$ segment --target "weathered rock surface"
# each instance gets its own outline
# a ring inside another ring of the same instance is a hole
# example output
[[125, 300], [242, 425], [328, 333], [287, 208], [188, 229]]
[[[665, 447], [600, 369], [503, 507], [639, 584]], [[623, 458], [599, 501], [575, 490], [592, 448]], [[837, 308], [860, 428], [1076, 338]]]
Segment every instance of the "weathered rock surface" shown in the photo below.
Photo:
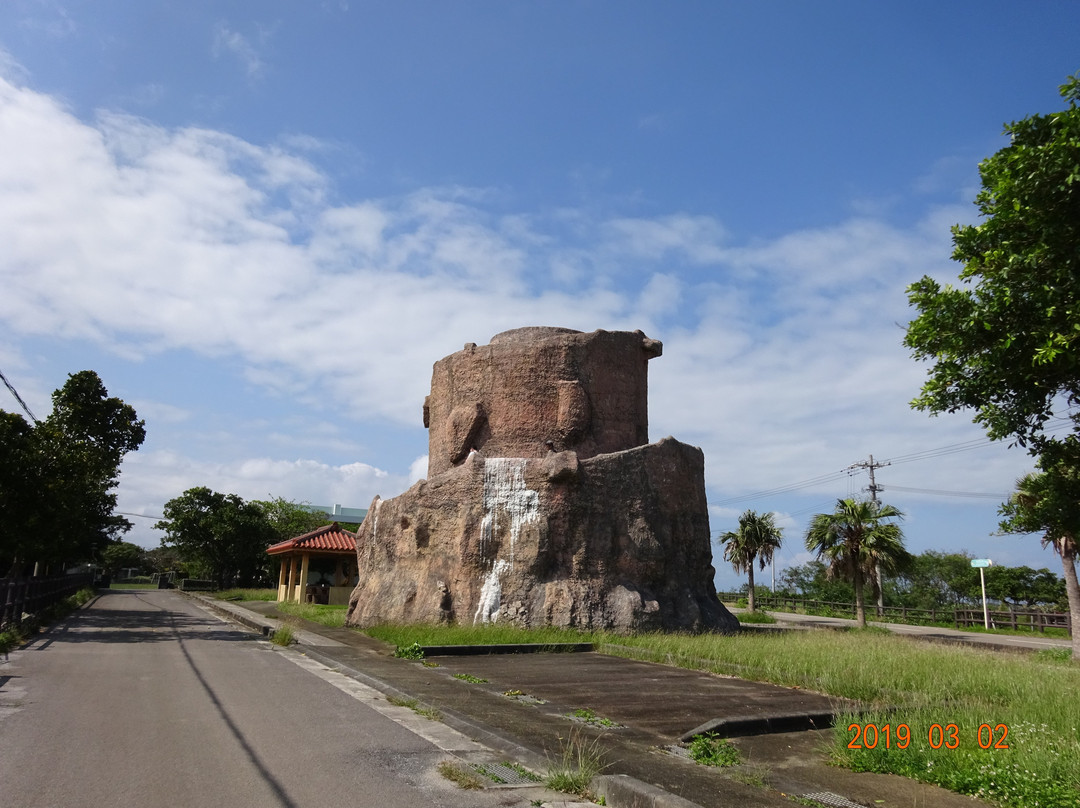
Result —
[[661, 344], [637, 332], [576, 332], [563, 329], [521, 329], [496, 336], [488, 347], [471, 345], [434, 365], [432, 391], [423, 409], [429, 430], [429, 477], [398, 497], [373, 502], [357, 538], [360, 582], [351, 596], [348, 623], [358, 626], [380, 622], [513, 622], [524, 626], [551, 625], [622, 630], [675, 629], [731, 631], [738, 625], [715, 597], [702, 451], [670, 438], [647, 445], [647, 360], [660, 354]]
[[488, 346], [466, 345], [464, 349], [434, 364], [430, 394], [424, 404], [424, 422], [429, 430], [429, 475], [433, 476], [463, 462], [474, 448], [488, 457], [542, 457], [550, 451], [575, 450], [581, 459], [648, 443], [647, 362], [662, 352], [662, 344], [637, 332], [593, 332], [588, 334], [560, 328], [524, 328], [496, 335]]

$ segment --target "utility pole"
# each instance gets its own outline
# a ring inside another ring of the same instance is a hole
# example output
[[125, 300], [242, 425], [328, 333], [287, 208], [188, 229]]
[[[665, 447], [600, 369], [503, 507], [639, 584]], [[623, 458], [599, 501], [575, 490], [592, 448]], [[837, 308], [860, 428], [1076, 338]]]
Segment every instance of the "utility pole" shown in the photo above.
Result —
[[[864, 461], [853, 464], [847, 469], [866, 468], [869, 473], [870, 486], [866, 489], [870, 492], [872, 501], [876, 507], [880, 504], [877, 495], [878, 491], [882, 490], [875, 482], [875, 470], [892, 464], [890, 463], [875, 463], [872, 453], [868, 462]], [[883, 598], [883, 582], [880, 564], [876, 564], [877, 598], [877, 616], [882, 616], [884, 607]]]

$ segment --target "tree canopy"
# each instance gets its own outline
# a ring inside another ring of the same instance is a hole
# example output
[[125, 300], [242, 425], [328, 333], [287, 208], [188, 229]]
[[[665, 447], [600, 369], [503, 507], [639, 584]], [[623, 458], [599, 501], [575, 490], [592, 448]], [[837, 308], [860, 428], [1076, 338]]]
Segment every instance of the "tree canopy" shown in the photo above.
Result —
[[163, 510], [164, 518], [154, 526], [165, 532], [161, 547], [174, 547], [186, 561], [194, 562], [204, 574], [222, 587], [237, 585], [249, 586], [265, 580], [268, 559], [265, 550], [278, 539], [278, 535], [262, 508], [254, 502], [245, 502], [239, 495], [219, 493], [205, 487], [195, 487], [168, 501]]
[[[1032, 116], [1004, 126], [1011, 143], [980, 164], [981, 189], [974, 201], [983, 219], [978, 224], [953, 227], [954, 259], [964, 264], [959, 277], [965, 288], [945, 287], [926, 275], [908, 288], [908, 297], [920, 314], [908, 325], [905, 341], [916, 359], [934, 362], [914, 407], [936, 413], [973, 409], [975, 418], [993, 439], [1010, 437], [1037, 453], [1071, 457], [1075, 465], [1080, 458], [1080, 412], [1075, 409], [1080, 393], [1080, 106], [1080, 77], [1078, 73], [1059, 88], [1068, 108], [1055, 113]], [[1064, 404], [1069, 407], [1073, 433], [1065, 438], [1053, 436], [1054, 410]]]
[[328, 520], [324, 513], [310, 511], [302, 504], [278, 497], [268, 500], [252, 500], [251, 504], [261, 509], [276, 534], [276, 541], [285, 541], [315, 530], [327, 524]]
[[30, 425], [20, 415], [0, 411], [0, 563], [17, 574], [26, 564], [89, 560], [133, 526], [129, 521], [114, 513], [120, 465], [126, 453], [137, 450], [145, 438], [145, 427], [131, 406], [110, 395], [96, 373], [88, 370], [70, 375], [65, 385], [53, 393], [53, 411], [42, 421]]

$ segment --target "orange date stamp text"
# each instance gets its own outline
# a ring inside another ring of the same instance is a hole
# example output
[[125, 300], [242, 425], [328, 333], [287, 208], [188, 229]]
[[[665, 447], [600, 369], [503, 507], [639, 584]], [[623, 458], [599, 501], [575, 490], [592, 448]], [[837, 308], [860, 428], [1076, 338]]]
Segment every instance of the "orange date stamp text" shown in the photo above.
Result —
[[[913, 737], [911, 728], [906, 723], [878, 725], [874, 723], [861, 724], [853, 723], [848, 726], [847, 731], [853, 734], [847, 746], [850, 749], [875, 749], [881, 747], [888, 749], [907, 749], [910, 745]], [[927, 731], [927, 742], [932, 749], [956, 749], [961, 746], [962, 738], [959, 727], [955, 723], [940, 724], [936, 723], [931, 725]], [[1007, 725], [1003, 724], [992, 725], [986, 723], [979, 725], [975, 740], [981, 749], [1008, 749], [1007, 737], [1009, 730]]]

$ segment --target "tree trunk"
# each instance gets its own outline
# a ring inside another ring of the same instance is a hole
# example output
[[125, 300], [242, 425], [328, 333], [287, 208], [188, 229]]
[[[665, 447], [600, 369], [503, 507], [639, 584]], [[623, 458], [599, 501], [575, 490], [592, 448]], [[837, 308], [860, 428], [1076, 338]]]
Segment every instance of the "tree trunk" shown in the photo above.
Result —
[[1072, 655], [1074, 660], [1080, 660], [1080, 587], [1075, 564], [1076, 544], [1074, 539], [1066, 537], [1060, 540], [1060, 545], [1068, 603], [1070, 612], [1072, 648]]
[[866, 616], [865, 603], [864, 580], [862, 570], [856, 567], [854, 575], [855, 594], [856, 604], [856, 620], [858, 628], [866, 628]]
[[753, 561], [752, 559], [748, 569], [749, 578], [748, 601], [748, 612], [753, 613], [755, 610], [755, 589], [754, 576]]

